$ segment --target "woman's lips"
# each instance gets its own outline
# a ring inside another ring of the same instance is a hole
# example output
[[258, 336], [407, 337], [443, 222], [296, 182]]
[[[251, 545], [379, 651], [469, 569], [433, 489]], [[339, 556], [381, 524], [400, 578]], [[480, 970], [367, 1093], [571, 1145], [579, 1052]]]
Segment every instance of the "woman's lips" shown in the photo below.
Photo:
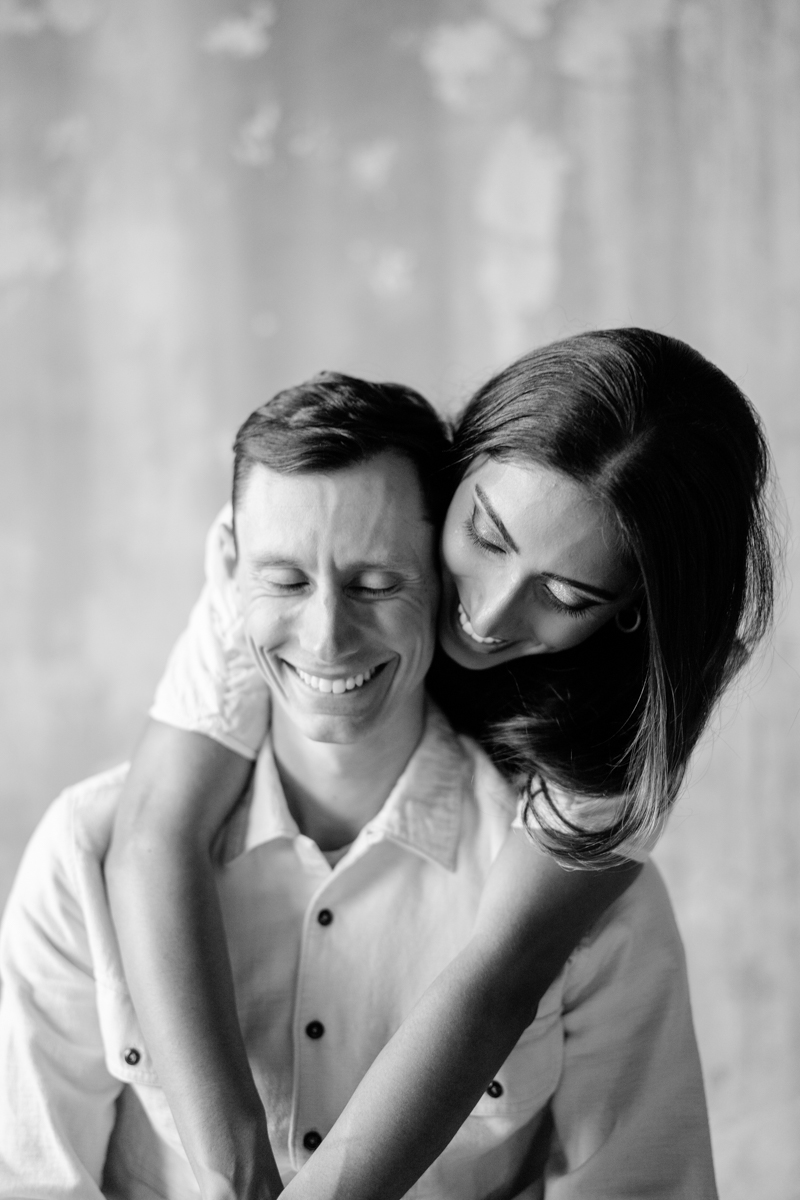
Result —
[[477, 634], [470, 623], [468, 615], [461, 602], [459, 601], [457, 609], [457, 613], [460, 626], [464, 634], [472, 641], [483, 646], [502, 646], [508, 644], [505, 639], [501, 639], [489, 637], [483, 637]]

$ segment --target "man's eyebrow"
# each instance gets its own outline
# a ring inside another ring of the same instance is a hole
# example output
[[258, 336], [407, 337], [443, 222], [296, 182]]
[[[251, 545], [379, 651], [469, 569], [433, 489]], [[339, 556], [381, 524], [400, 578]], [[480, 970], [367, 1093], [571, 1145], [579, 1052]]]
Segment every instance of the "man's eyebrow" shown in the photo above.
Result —
[[274, 568], [285, 568], [300, 569], [298, 561], [282, 555], [265, 555], [254, 555], [250, 560], [250, 564], [251, 569], [258, 570]]
[[[381, 558], [359, 560], [347, 564], [341, 569], [354, 573], [365, 571], [381, 571], [389, 573], [399, 573], [409, 569], [411, 562], [405, 558], [401, 559], [389, 559]], [[305, 570], [300, 561], [283, 555], [272, 555], [264, 554], [253, 557], [250, 563], [251, 569], [258, 571], [264, 569], [281, 568]]]
[[545, 579], [566, 584], [579, 590], [587, 593], [605, 601], [615, 601], [620, 598], [618, 594], [587, 584], [583, 582], [549, 572], [544, 572], [540, 577]]
[[505, 526], [502, 520], [491, 504], [483, 489], [476, 482], [475, 487], [475, 491], [487, 513], [507, 543], [514, 552], [519, 553], [519, 548]]

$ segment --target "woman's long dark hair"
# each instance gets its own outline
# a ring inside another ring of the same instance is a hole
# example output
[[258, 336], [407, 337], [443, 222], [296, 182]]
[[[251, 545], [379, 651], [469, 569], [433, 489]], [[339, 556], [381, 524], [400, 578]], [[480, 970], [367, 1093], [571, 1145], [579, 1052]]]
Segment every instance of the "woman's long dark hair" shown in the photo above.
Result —
[[[562, 653], [525, 658], [482, 673], [466, 672], [439, 656], [430, 683], [457, 723], [479, 736], [498, 764], [526, 785], [532, 830], [555, 856], [574, 863], [602, 865], [628, 838], [645, 842], [673, 803], [693, 749], [720, 694], [769, 626], [773, 605], [772, 530], [766, 496], [770, 475], [769, 454], [758, 416], [737, 385], [687, 344], [654, 332], [631, 328], [582, 334], [534, 351], [491, 379], [469, 402], [456, 427], [452, 466], [457, 480], [477, 455], [547, 466], [585, 485], [615, 515], [630, 564], [638, 577], [637, 604], [644, 619], [636, 633], [623, 634], [613, 621], [579, 645]], [[553, 784], [581, 797], [625, 797], [619, 818], [612, 827], [592, 831], [563, 819], [552, 797]]]

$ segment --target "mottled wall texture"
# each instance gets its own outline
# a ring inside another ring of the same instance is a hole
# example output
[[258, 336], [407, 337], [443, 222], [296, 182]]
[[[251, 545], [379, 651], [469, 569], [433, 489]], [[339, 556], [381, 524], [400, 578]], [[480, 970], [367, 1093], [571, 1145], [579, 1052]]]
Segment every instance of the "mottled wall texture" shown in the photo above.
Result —
[[[402, 0], [0, 0], [0, 564], [2, 903], [22, 846], [44, 807], [60, 787], [129, 754], [162, 664], [200, 583], [203, 530], [227, 493], [231, 437], [242, 416], [273, 391], [324, 367], [409, 382], [451, 411], [489, 371], [536, 344], [589, 327], [640, 323], [687, 339], [727, 370], [757, 403], [770, 431], [788, 512], [800, 528], [800, 9], [796, 0]], [[800, 770], [800, 605], [787, 597], [773, 646], [717, 722], [659, 854], [685, 934], [724, 1200], [780, 1200], [800, 1196]]]

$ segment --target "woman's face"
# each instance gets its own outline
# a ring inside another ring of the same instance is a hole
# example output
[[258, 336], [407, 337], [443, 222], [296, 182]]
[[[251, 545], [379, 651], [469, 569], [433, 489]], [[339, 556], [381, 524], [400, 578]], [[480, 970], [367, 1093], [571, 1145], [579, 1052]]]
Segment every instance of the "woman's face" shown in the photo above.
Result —
[[443, 588], [439, 630], [442, 647], [458, 664], [471, 669], [485, 669], [519, 657], [557, 652], [581, 643], [630, 602], [634, 580], [623, 559], [621, 539], [612, 514], [582, 485], [557, 471], [531, 463], [495, 460], [482, 455], [469, 467], [450, 504], [442, 534]]

